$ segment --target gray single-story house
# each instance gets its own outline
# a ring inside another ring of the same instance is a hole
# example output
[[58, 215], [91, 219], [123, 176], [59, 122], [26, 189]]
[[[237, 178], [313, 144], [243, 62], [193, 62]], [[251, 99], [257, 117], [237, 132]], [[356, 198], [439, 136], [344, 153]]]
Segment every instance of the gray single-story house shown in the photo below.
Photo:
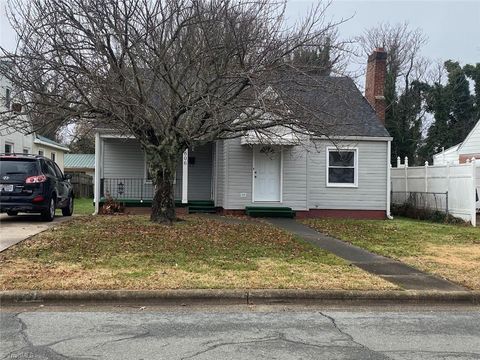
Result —
[[[333, 216], [364, 218], [385, 218], [389, 216], [390, 200], [390, 144], [392, 139], [384, 126], [384, 108], [383, 87], [385, 72], [385, 52], [378, 48], [369, 58], [367, 73], [366, 93], [364, 97], [349, 77], [316, 77], [315, 81], [324, 85], [303, 91], [292, 85], [288, 89], [294, 99], [331, 126], [328, 137], [316, 135], [304, 136], [302, 141], [294, 140], [288, 133], [266, 144], [250, 133], [233, 139], [221, 140], [186, 150], [178, 164], [175, 183], [175, 198], [179, 206], [189, 206], [193, 209], [210, 209], [223, 213], [240, 213], [257, 208], [264, 208], [291, 211], [298, 217]], [[153, 194], [152, 184], [148, 177], [145, 156], [137, 140], [129, 136], [122, 136], [109, 129], [98, 128], [96, 132], [95, 177], [95, 202], [97, 210], [106, 197], [110, 196], [131, 206], [150, 205]]]

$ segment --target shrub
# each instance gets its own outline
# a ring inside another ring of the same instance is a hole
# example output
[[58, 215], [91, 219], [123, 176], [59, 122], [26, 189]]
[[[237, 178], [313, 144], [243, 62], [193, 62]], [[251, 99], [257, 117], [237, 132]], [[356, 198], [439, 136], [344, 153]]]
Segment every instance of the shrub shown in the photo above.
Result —
[[402, 204], [392, 204], [392, 215], [401, 216], [421, 220], [426, 220], [439, 223], [460, 224], [465, 224], [466, 222], [464, 220], [445, 213], [444, 212], [423, 207], [417, 207], [407, 202]]
[[114, 214], [123, 213], [125, 212], [125, 208], [124, 205], [119, 202], [109, 195], [107, 195], [106, 198], [105, 202], [101, 208], [100, 210], [100, 214], [106, 215], [110, 215]]

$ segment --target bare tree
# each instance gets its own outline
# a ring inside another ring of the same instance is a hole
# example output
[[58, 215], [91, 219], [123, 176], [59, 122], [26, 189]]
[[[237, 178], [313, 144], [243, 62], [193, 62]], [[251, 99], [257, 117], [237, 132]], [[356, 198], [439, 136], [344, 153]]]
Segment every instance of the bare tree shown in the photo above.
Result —
[[[385, 49], [387, 53], [387, 70], [395, 80], [397, 86], [408, 88], [412, 77], [416, 79], [423, 74], [417, 70], [424, 68], [426, 59], [421, 56], [421, 47], [426, 44], [427, 39], [423, 32], [420, 28], [411, 29], [408, 22], [394, 24], [383, 23], [378, 26], [367, 29], [357, 39], [363, 51], [362, 60], [370, 53], [371, 49], [380, 47]], [[402, 84], [397, 83], [399, 78], [403, 79]]]
[[82, 119], [135, 136], [145, 152], [155, 187], [151, 217], [151, 221], [169, 223], [175, 219], [173, 184], [177, 160], [186, 148], [220, 139], [238, 137], [250, 130], [266, 131], [280, 125], [299, 129], [313, 118], [294, 115], [281, 96], [272, 94], [265, 90], [276, 81], [279, 72], [296, 72], [288, 60], [296, 49], [321, 46], [337, 24], [325, 20], [326, 3], [321, 2], [311, 10], [304, 20], [294, 25], [288, 25], [284, 16], [286, 1], [248, 0], [10, 0], [10, 19], [19, 39], [19, 46], [13, 54], [3, 50], [4, 56], [12, 65], [4, 74], [11, 80], [22, 104], [22, 115], [41, 113], [65, 124]]
[[427, 39], [420, 28], [412, 29], [407, 22], [395, 24], [383, 23], [378, 26], [367, 29], [357, 39], [365, 56], [373, 48], [384, 48], [387, 53], [387, 72], [385, 82], [386, 115], [385, 119], [386, 127], [393, 137], [392, 146], [392, 162], [396, 161], [397, 156], [403, 157], [407, 156], [416, 162], [418, 149], [420, 145], [425, 118], [425, 109], [423, 102], [421, 89], [418, 84], [427, 79], [430, 62], [421, 55], [421, 50]]

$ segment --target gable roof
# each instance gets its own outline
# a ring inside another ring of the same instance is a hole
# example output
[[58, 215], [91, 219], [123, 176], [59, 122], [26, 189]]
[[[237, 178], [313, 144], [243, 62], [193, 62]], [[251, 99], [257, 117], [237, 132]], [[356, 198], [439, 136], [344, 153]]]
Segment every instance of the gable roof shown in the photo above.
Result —
[[65, 154], [64, 159], [64, 167], [67, 168], [90, 169], [94, 169], [95, 167], [95, 154]]
[[351, 78], [347, 77], [315, 76], [308, 75], [300, 76], [298, 74], [290, 78], [283, 78], [277, 85], [273, 85], [276, 91], [282, 92], [282, 98], [294, 112], [303, 112], [302, 118], [311, 118], [315, 121], [309, 121], [305, 126], [310, 130], [321, 135], [338, 136], [391, 137], [371, 106], [360, 92]]
[[[304, 125], [307, 130], [318, 135], [335, 136], [382, 137], [389, 138], [390, 135], [372, 107], [359, 90], [352, 79], [348, 77], [338, 77], [292, 73], [285, 71], [276, 74], [274, 80], [265, 82], [280, 96], [282, 101], [293, 113], [301, 114], [300, 119], [309, 119]], [[97, 131], [115, 130], [108, 123], [99, 123], [96, 127]]]
[[463, 142], [461, 143], [459, 148], [458, 149], [458, 150], [460, 153], [466, 143], [467, 145], [469, 141], [472, 137], [473, 137], [476, 132], [480, 132], [480, 120], [479, 120], [469, 133]]
[[63, 145], [48, 138], [37, 134], [36, 135], [35, 133], [33, 143], [48, 146], [64, 151], [69, 151], [69, 148], [64, 145]]

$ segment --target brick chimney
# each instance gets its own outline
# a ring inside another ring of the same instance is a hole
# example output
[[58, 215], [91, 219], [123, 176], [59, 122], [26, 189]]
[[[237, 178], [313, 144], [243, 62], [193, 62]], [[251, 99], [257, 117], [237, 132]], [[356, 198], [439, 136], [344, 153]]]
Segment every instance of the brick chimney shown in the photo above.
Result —
[[385, 126], [385, 114], [386, 104], [384, 95], [384, 91], [386, 74], [386, 64], [387, 54], [384, 48], [376, 48], [368, 58], [367, 66], [365, 90], [365, 97], [377, 114], [377, 115]]

